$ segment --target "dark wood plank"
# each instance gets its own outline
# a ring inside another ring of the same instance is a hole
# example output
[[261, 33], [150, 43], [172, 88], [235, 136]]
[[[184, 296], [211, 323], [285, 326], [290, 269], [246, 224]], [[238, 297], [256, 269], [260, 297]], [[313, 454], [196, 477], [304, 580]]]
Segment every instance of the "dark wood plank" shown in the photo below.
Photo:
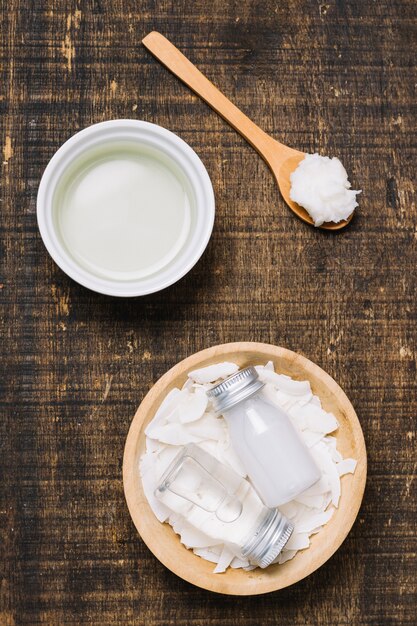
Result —
[[[0, 199], [2, 262], [0, 282], [3, 380], [1, 434], [2, 496], [0, 523], [2, 560], [0, 621], [2, 626], [47, 624], [231, 626], [364, 625], [415, 624], [416, 592], [415, 486], [416, 460], [416, 276], [417, 216], [414, 193], [415, 159], [415, 3], [410, 0], [342, 1], [290, 0], [162, 2], [140, 0], [75, 2], [14, 0], [2, 6], [0, 82], [1, 142], [3, 157]], [[268, 596], [236, 600], [203, 592], [176, 578], [154, 559], [135, 533], [124, 502], [121, 475], [123, 445], [134, 410], [154, 381], [178, 360], [202, 348], [232, 340], [258, 340], [279, 344], [304, 353], [334, 376], [352, 399], [363, 425], [369, 453], [369, 482], [359, 520], [339, 552], [318, 572], [292, 588]], [[212, 177], [218, 205], [214, 235], [203, 258], [185, 279], [158, 295], [125, 301], [92, 294], [66, 277], [49, 258], [38, 235], [35, 212], [37, 187], [44, 167], [60, 144], [78, 130], [94, 122], [121, 117], [143, 119], [161, 124], [179, 134], [199, 153]], [[168, 36], [245, 111], [267, 131], [296, 148], [341, 156], [354, 186], [363, 188], [358, 214], [349, 229], [336, 235], [316, 231], [299, 222], [284, 206], [266, 166], [244, 141], [150, 56], [139, 42], [153, 28]]]

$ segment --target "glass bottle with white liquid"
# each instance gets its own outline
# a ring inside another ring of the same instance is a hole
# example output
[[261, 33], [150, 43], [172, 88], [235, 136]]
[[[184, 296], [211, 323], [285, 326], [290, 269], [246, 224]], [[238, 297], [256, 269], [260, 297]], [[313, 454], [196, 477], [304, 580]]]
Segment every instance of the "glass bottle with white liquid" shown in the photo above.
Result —
[[250, 563], [265, 568], [274, 561], [290, 537], [294, 527], [278, 510], [266, 507], [250, 483], [230, 468], [194, 444], [189, 444], [181, 449], [161, 478], [155, 494], [170, 510], [181, 515], [188, 523], [219, 543], [226, 543], [237, 556], [248, 559]]
[[216, 411], [224, 416], [228, 425], [232, 444], [249, 478], [268, 507], [277, 507], [291, 500], [320, 480], [321, 474], [307, 447], [301, 439], [285, 412], [270, 402], [262, 391], [264, 384], [259, 379], [255, 367], [249, 367], [234, 374], [208, 391], [207, 393]]

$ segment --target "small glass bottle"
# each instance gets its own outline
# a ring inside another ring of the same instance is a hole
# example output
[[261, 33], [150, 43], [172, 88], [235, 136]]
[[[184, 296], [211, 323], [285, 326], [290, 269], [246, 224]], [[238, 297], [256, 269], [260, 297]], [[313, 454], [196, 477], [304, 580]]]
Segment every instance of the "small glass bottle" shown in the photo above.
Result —
[[265, 568], [276, 558], [289, 539], [294, 527], [278, 510], [269, 508], [264, 505], [250, 483], [234, 471], [194, 444], [190, 444], [183, 447], [164, 473], [154, 494], [172, 511], [180, 514], [187, 522], [219, 543], [226, 543], [237, 556], [247, 559], [252, 564]]
[[277, 507], [291, 500], [320, 480], [321, 474], [307, 447], [301, 439], [285, 412], [270, 402], [262, 391], [263, 386], [254, 367], [249, 367], [237, 372], [212, 388], [207, 393], [217, 413], [223, 415], [228, 425], [232, 444], [249, 478], [268, 507]]

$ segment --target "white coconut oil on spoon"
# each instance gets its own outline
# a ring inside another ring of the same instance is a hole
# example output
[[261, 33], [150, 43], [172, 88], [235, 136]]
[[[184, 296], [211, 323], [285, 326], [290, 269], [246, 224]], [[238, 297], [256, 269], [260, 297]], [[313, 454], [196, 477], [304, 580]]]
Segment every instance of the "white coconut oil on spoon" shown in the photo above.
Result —
[[185, 178], [168, 157], [144, 148], [127, 143], [116, 144], [112, 143], [92, 149], [74, 162], [62, 178], [55, 193], [54, 202], [54, 220], [63, 243], [71, 257], [88, 271], [99, 277], [113, 280], [128, 281], [150, 276], [169, 264], [174, 259], [186, 242], [191, 223], [192, 194]]

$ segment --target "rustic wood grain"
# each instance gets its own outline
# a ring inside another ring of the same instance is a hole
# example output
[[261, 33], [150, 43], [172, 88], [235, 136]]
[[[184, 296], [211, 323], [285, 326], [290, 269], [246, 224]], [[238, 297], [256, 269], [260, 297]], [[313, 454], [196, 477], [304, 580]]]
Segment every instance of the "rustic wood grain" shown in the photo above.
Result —
[[[43, 1], [14, 0], [2, 4], [0, 86], [2, 169], [0, 201], [2, 261], [0, 283], [2, 338], [1, 457], [1, 625], [99, 625], [264, 626], [416, 624], [416, 590], [416, 316], [417, 217], [414, 193], [415, 157], [415, 3], [410, 0], [329, 0], [153, 1], [135, 0]], [[368, 448], [369, 480], [359, 519], [343, 546], [324, 567], [296, 586], [274, 594], [237, 600], [196, 589], [166, 570], [139, 540], [124, 503], [121, 474], [123, 444], [136, 407], [155, 380], [179, 360], [203, 347], [234, 340], [265, 341], [299, 351], [328, 371], [348, 394], [361, 420]], [[194, 148], [207, 166], [216, 193], [217, 213], [213, 237], [203, 258], [184, 280], [159, 294], [128, 301], [93, 294], [67, 278], [48, 257], [37, 231], [35, 209], [37, 188], [43, 169], [58, 146], [76, 131], [94, 122], [126, 116], [155, 122], [176, 132]], [[138, 42], [154, 28], [167, 36], [259, 126], [286, 144], [303, 151], [337, 154], [346, 165], [354, 188], [363, 188], [359, 212], [348, 229], [336, 234], [315, 231], [292, 215], [281, 199], [268, 168], [242, 138], [168, 72]]]

